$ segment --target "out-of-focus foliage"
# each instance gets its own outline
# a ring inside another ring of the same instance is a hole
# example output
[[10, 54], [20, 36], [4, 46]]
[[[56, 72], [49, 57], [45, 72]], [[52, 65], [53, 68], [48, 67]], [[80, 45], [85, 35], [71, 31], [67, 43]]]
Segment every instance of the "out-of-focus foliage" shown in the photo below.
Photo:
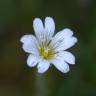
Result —
[[[96, 0], [0, 0], [0, 96], [96, 96]], [[63, 74], [58, 71], [52, 66], [46, 73], [41, 75], [36, 73], [36, 68], [32, 68], [27, 67], [26, 62], [27, 56], [25, 52], [21, 49], [20, 37], [25, 34], [29, 34], [33, 32], [32, 24], [32, 20], [36, 17], [39, 17], [43, 19], [47, 16], [51, 16], [55, 19], [56, 25], [56, 32], [63, 28], [69, 27], [73, 30], [75, 35], [78, 39], [78, 44], [69, 50], [75, 54], [76, 58], [76, 65], [72, 66], [70, 66], [70, 72], [66, 74]]]

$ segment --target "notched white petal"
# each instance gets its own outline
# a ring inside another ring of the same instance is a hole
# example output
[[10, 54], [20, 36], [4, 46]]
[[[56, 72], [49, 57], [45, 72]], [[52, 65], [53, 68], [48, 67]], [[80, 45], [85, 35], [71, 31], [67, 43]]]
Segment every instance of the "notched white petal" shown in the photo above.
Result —
[[28, 43], [32, 41], [33, 37], [32, 35], [25, 35], [21, 37], [20, 41], [23, 43]]
[[71, 37], [64, 39], [64, 41], [63, 42], [59, 44], [60, 45], [55, 47], [55, 51], [60, 51], [65, 50], [73, 46], [73, 44], [74, 46], [77, 41], [77, 38], [75, 37]]
[[55, 39], [66, 38], [70, 37], [74, 34], [73, 33], [70, 29], [66, 28], [62, 30], [56, 34], [53, 38], [55, 41]]
[[56, 60], [56, 59], [52, 61], [52, 64], [60, 71], [64, 73], [65, 73], [69, 72], [70, 68], [69, 70], [69, 66], [66, 62], [58, 60]]
[[66, 28], [61, 31], [62, 34], [65, 38], [70, 37], [73, 35], [73, 31], [68, 28]]
[[29, 44], [35, 46], [39, 46], [38, 42], [35, 36], [31, 35], [25, 35], [21, 37], [20, 41], [25, 44]]
[[37, 65], [38, 71], [38, 73], [43, 73], [47, 71], [50, 65], [50, 63], [48, 61], [44, 60], [43, 60]]
[[[73, 35], [73, 33], [70, 29], [66, 28], [56, 34], [53, 38], [51, 44], [51, 45], [55, 47], [56, 46], [56, 47], [60, 45], [58, 44], [61, 44], [60, 47], [62, 44], [63, 42], [63, 45], [66, 41], [67, 40], [71, 38], [75, 38], [71, 35]], [[74, 39], [74, 41], [75, 41], [75, 40]], [[56, 44], [57, 44], [58, 45], [56, 45]]]
[[75, 56], [71, 53], [66, 51], [62, 51], [58, 53], [58, 56], [62, 58], [63, 58], [64, 61], [70, 64], [75, 64]]
[[31, 67], [37, 66], [35, 65], [39, 62], [39, 58], [38, 57], [31, 54], [28, 56], [27, 63], [27, 64], [30, 68]]
[[35, 18], [33, 22], [33, 26], [36, 36], [40, 35], [42, 31], [43, 33], [44, 30], [43, 24], [41, 20], [42, 19], [36, 18]]
[[30, 35], [23, 35], [25, 36], [21, 37], [20, 41], [23, 43], [22, 47], [25, 52], [30, 53], [37, 53], [37, 49], [39, 46], [39, 45], [36, 38], [34, 37], [36, 36]]
[[38, 50], [34, 45], [30, 44], [23, 44], [22, 48], [25, 52], [34, 54], [38, 54]]
[[55, 24], [54, 20], [50, 17], [46, 17], [45, 20], [45, 32], [49, 33], [48, 34], [48, 36], [53, 36], [55, 29]]

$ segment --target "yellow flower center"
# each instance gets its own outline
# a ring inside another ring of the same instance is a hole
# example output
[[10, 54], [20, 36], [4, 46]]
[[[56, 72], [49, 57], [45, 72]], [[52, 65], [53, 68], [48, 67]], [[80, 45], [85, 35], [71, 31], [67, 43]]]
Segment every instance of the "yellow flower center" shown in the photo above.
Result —
[[39, 48], [39, 54], [42, 58], [46, 59], [50, 59], [54, 56], [54, 52], [51, 48], [47, 47], [48, 48], [43, 47], [41, 48]]

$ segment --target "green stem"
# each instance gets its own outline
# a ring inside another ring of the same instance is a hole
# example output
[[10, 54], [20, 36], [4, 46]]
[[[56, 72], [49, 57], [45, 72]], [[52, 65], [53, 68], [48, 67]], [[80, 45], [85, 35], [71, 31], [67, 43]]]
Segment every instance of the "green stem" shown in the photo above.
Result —
[[45, 82], [43, 75], [43, 74], [36, 73], [36, 96], [46, 96], [46, 88], [45, 83], [44, 80]]

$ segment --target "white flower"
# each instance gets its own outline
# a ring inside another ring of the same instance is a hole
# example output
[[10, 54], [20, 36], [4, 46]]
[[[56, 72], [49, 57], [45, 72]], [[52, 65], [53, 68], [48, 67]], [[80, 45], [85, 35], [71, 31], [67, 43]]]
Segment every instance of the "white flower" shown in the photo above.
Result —
[[38, 71], [40, 73], [45, 73], [43, 72], [47, 71], [51, 64], [55, 66], [58, 70], [64, 73], [67, 73], [69, 70], [69, 65], [67, 64], [75, 64], [75, 58], [73, 54], [69, 52], [65, 51], [67, 49], [71, 47], [77, 42], [77, 38], [73, 36], [73, 32], [70, 29], [66, 28], [59, 32], [54, 36], [55, 26], [54, 20], [50, 17], [46, 17], [45, 19], [44, 26], [43, 24], [41, 20], [42, 19], [36, 18], [33, 22], [33, 26], [35, 33], [36, 36], [30, 35], [24, 35], [20, 40], [23, 44], [23, 46], [22, 47], [25, 52], [29, 53], [28, 59], [27, 60], [27, 64], [29, 67], [33, 67], [37, 65]]

